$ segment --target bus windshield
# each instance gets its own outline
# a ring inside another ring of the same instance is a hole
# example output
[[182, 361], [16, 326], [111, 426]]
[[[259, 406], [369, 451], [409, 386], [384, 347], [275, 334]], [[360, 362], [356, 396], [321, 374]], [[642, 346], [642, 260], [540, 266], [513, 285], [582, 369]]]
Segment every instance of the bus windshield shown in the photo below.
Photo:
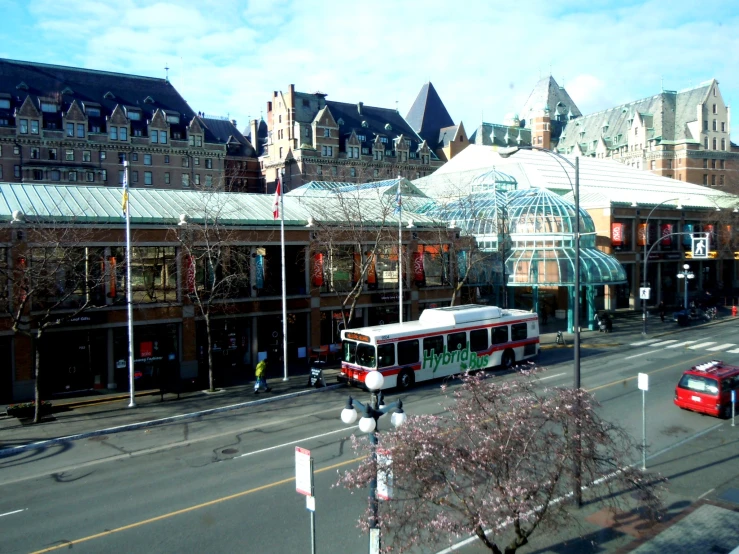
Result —
[[342, 358], [344, 362], [355, 364], [365, 367], [372, 368], [376, 368], [376, 360], [375, 347], [371, 345], [345, 340], [343, 344], [343, 354]]

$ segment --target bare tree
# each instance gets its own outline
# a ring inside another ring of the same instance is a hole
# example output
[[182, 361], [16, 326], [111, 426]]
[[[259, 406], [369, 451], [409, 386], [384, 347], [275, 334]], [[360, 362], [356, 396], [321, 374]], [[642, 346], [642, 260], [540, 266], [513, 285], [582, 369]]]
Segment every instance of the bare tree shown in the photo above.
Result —
[[34, 393], [35, 403], [34, 424], [39, 421], [42, 397], [42, 357], [45, 332], [49, 329], [79, 317], [85, 311], [105, 304], [104, 277], [104, 253], [102, 248], [92, 248], [84, 245], [95, 243], [95, 230], [77, 224], [73, 221], [59, 221], [27, 217], [26, 221], [13, 226], [14, 234], [24, 236], [23, 241], [15, 245], [14, 256], [11, 262], [0, 265], [0, 274], [10, 294], [0, 298], [2, 309], [11, 320], [13, 332], [33, 338], [35, 351], [34, 364], [35, 378]]
[[[658, 518], [661, 510], [660, 494], [663, 479], [642, 472], [631, 464], [638, 457], [639, 447], [625, 430], [599, 416], [595, 399], [585, 391], [566, 388], [540, 389], [530, 372], [509, 381], [488, 378], [483, 374], [465, 376], [462, 386], [449, 395], [452, 401], [441, 416], [412, 416], [398, 431], [380, 434], [378, 447], [391, 459], [393, 499], [381, 503], [378, 517], [379, 527], [391, 536], [393, 545], [385, 545], [384, 552], [405, 552], [424, 542], [439, 544], [462, 536], [475, 535], [491, 552], [511, 554], [527, 543], [534, 533], [577, 524], [567, 500], [575, 482], [573, 456], [580, 456], [583, 482], [590, 484], [584, 492], [593, 502], [622, 508], [629, 504], [621, 493], [636, 490], [639, 504], [651, 518]], [[338, 483], [350, 489], [361, 489], [378, 474], [377, 456], [366, 456], [357, 468], [342, 474]], [[365, 439], [355, 437], [355, 447], [359, 452], [372, 448]], [[359, 521], [359, 527], [367, 531], [372, 513], [370, 508]], [[582, 444], [578, 452], [572, 448], [572, 440], [578, 433]], [[574, 413], [579, 402], [580, 418]]]
[[340, 301], [343, 326], [348, 328], [353, 317], [357, 300], [365, 290], [364, 286], [368, 281], [371, 288], [378, 279], [378, 266], [386, 257], [382, 255], [385, 250], [391, 251], [394, 247], [398, 263], [406, 263], [403, 254], [397, 254], [397, 221], [393, 216], [394, 206], [394, 196], [383, 195], [376, 190], [367, 194], [354, 191], [336, 191], [320, 197], [309, 197], [306, 201], [313, 214], [314, 231], [310, 249], [311, 257], [322, 256], [326, 266], [325, 277], [327, 289], [335, 294]]
[[204, 321], [207, 341], [209, 391], [215, 391], [212, 317], [216, 314], [227, 313], [233, 306], [233, 299], [250, 295], [249, 269], [251, 256], [249, 247], [243, 245], [246, 238], [224, 222], [238, 217], [229, 201], [229, 194], [219, 190], [201, 189], [189, 207], [188, 212], [177, 227], [170, 230], [179, 244], [182, 253], [183, 271], [185, 277], [184, 290]]

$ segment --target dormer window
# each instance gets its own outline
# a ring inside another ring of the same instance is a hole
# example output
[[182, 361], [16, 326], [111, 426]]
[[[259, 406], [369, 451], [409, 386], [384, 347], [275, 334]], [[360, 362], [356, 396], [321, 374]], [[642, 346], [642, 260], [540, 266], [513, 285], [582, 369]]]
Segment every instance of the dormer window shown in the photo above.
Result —
[[167, 114], [166, 117], [166, 121], [171, 124], [179, 124], [180, 122], [180, 118], [178, 114]]
[[386, 144], [388, 143], [388, 138], [383, 136], [381, 137], [380, 138], [380, 142]]
[[153, 97], [149, 96], [148, 96], [144, 99], [144, 103], [151, 104], [155, 103]]
[[365, 142], [366, 140], [366, 136], [364, 135], [357, 135], [357, 139], [361, 142]]
[[58, 111], [58, 107], [56, 103], [42, 101], [40, 105], [41, 111], [47, 113], [55, 113]]
[[26, 92], [29, 88], [28, 85], [24, 82], [20, 82], [16, 87], [16, 89], [21, 90], [26, 90]]
[[141, 112], [138, 110], [132, 109], [128, 109], [127, 111], [127, 115], [130, 121], [140, 121], [141, 119]]
[[105, 99], [115, 99], [115, 97], [113, 93], [109, 91], [105, 93], [103, 97]]
[[87, 107], [85, 111], [88, 117], [99, 117], [101, 114], [100, 108], [96, 107]]
[[330, 137], [331, 135], [330, 133], [330, 129], [326, 128], [324, 128], [324, 131], [323, 136], [326, 137]]
[[10, 109], [10, 100], [8, 99], [0, 99], [0, 109]]

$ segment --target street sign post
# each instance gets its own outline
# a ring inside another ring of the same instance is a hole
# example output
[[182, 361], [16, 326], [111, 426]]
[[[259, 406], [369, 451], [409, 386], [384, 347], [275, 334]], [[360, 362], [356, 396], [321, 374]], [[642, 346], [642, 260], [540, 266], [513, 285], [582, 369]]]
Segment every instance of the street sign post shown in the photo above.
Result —
[[393, 485], [392, 462], [391, 456], [389, 450], [377, 449], [377, 480], [376, 497], [382, 500], [391, 500], [393, 493]]
[[649, 300], [650, 298], [650, 287], [640, 287], [639, 292], [640, 290], [640, 299], [645, 300]]
[[648, 384], [649, 376], [645, 373], [638, 373], [638, 387], [642, 392], [643, 429], [643, 439], [642, 466], [642, 470], [646, 470], [646, 453], [647, 449], [646, 430], [646, 392], [648, 389]]
[[736, 426], [735, 425], [735, 411], [736, 391], [732, 389], [731, 393], [732, 413], [732, 427]]
[[311, 529], [311, 553], [315, 554], [315, 506], [313, 468], [313, 461], [309, 450], [301, 447], [296, 447], [295, 452], [296, 474], [295, 480], [297, 492], [306, 496], [306, 508], [310, 511]]

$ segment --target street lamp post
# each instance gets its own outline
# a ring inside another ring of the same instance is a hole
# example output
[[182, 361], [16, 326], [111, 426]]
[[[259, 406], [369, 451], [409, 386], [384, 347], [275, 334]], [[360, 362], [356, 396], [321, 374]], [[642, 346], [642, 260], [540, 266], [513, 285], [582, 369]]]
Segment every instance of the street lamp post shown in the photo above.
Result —
[[[544, 148], [533, 146], [517, 146], [507, 149], [499, 149], [498, 152], [501, 157], [508, 157], [519, 150], [536, 150], [548, 154], [556, 160], [565, 172], [573, 192], [575, 207], [575, 214], [574, 245], [575, 249], [574, 304], [573, 324], [574, 330], [574, 357], [573, 361], [574, 369], [574, 378], [573, 387], [578, 391], [581, 387], [581, 374], [580, 353], [581, 349], [580, 338], [580, 218], [579, 171], [579, 157], [575, 157], [574, 163], [560, 154]], [[574, 446], [575, 450], [574, 476], [575, 480], [574, 491], [575, 503], [579, 508], [582, 504], [582, 496], [580, 446], [579, 442]], [[568, 164], [574, 171], [574, 185], [562, 163]]]
[[371, 458], [375, 468], [375, 476], [370, 480], [368, 499], [371, 515], [370, 523], [369, 552], [380, 552], [380, 533], [377, 521], [378, 517], [377, 478], [377, 427], [380, 417], [392, 411], [391, 424], [395, 427], [401, 427], [406, 422], [406, 415], [403, 409], [401, 400], [385, 405], [381, 389], [385, 380], [379, 371], [370, 371], [365, 377], [365, 384], [370, 392], [370, 403], [364, 404], [349, 396], [346, 406], [341, 413], [341, 420], [348, 425], [352, 425], [357, 420], [358, 414], [354, 406], [356, 404], [363, 413], [358, 425], [361, 432], [367, 433], [371, 446]]
[[684, 311], [686, 318], [688, 311], [688, 286], [689, 280], [694, 278], [694, 273], [690, 271], [690, 267], [689, 264], [683, 264], [683, 272], [677, 273], [677, 278], [684, 279]]
[[[644, 227], [644, 244], [642, 285], [646, 287], [647, 279], [647, 258], [648, 260], [647, 248], [649, 225], [649, 220], [656, 208], [669, 202], [678, 201], [680, 199], [668, 199], [657, 204], [652, 209], [645, 220]], [[642, 302], [643, 312], [643, 325], [642, 334], [647, 335], [647, 302], [645, 298]], [[656, 242], [659, 242], [662, 237], [658, 237]]]

